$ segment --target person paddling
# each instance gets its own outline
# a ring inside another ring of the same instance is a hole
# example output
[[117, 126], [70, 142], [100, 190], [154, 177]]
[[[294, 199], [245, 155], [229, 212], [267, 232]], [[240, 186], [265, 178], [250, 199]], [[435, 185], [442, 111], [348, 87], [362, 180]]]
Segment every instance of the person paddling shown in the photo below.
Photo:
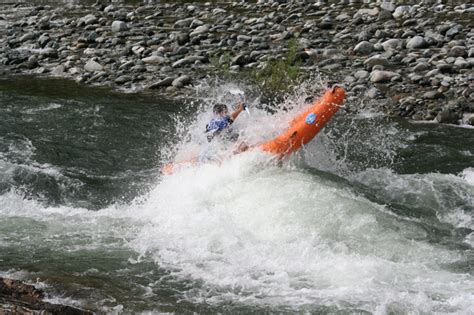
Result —
[[237, 105], [237, 109], [229, 115], [227, 105], [220, 103], [215, 104], [213, 108], [214, 118], [206, 125], [206, 129], [207, 139], [209, 143], [216, 137], [220, 137], [225, 140], [229, 140], [235, 142], [239, 135], [232, 130], [231, 125], [245, 108], [244, 104], [240, 101]]

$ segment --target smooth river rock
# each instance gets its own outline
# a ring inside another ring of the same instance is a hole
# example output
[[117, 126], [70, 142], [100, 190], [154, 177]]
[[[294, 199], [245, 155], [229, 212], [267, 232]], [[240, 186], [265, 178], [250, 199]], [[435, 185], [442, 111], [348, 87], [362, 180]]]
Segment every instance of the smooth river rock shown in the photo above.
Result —
[[89, 72], [103, 71], [103, 66], [97, 62], [92, 59], [85, 64], [84, 69]]

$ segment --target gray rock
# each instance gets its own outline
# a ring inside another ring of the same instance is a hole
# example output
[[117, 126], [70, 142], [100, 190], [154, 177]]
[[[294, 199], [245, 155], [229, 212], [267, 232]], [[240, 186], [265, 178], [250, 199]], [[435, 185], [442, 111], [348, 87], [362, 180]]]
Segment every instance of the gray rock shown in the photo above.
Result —
[[325, 57], [332, 57], [339, 54], [340, 52], [340, 50], [339, 49], [331, 48], [326, 48], [328, 49], [324, 49], [322, 55]]
[[396, 8], [394, 4], [390, 1], [383, 1], [380, 6], [381, 9], [391, 12], [394, 12]]
[[387, 58], [383, 57], [380, 55], [375, 55], [365, 60], [364, 63], [370, 71], [374, 66], [379, 65], [384, 67], [388, 67], [391, 65]]
[[200, 58], [195, 56], [189, 56], [184, 58], [183, 58], [173, 63], [172, 66], [174, 68], [180, 67], [186, 65], [191, 64], [197, 61], [198, 60], [200, 60]]
[[452, 47], [449, 53], [449, 56], [456, 57], [465, 57], [468, 55], [466, 47], [462, 46], [455, 46], [453, 47]]
[[45, 33], [41, 35], [38, 40], [38, 44], [40, 48], [45, 48], [47, 44], [51, 41], [49, 34]]
[[91, 59], [85, 64], [84, 68], [86, 71], [91, 72], [101, 71], [103, 70], [103, 66], [92, 59]]
[[20, 37], [20, 42], [23, 42], [31, 40], [36, 38], [36, 34], [32, 32], [29, 32]]
[[233, 58], [232, 57], [231, 64], [232, 66], [236, 65], [241, 66], [243, 66], [247, 64], [248, 62], [248, 58], [246, 54], [244, 53], [238, 55]]
[[155, 55], [147, 57], [146, 57], [142, 59], [143, 62], [147, 64], [160, 64], [164, 63], [166, 59], [164, 57], [158, 56], [153, 56]]
[[373, 44], [367, 41], [362, 41], [355, 46], [354, 51], [355, 52], [362, 55], [368, 55], [372, 52], [374, 48]]
[[462, 120], [464, 124], [468, 124], [472, 126], [474, 126], [474, 113], [465, 113]]
[[458, 124], [459, 116], [458, 114], [451, 109], [445, 109], [438, 113], [435, 119], [438, 123]]
[[54, 76], [61, 77], [65, 76], [66, 72], [65, 74], [65, 67], [63, 65], [59, 65], [55, 67], [51, 73]]
[[209, 26], [207, 25], [203, 25], [194, 29], [190, 34], [190, 36], [194, 36], [207, 33], [209, 32]]
[[379, 13], [379, 9], [375, 7], [376, 8], [368, 9], [360, 9], [354, 14], [353, 18], [355, 19], [362, 16], [366, 15], [371, 16], [377, 16]]
[[385, 10], [381, 10], [377, 18], [378, 21], [381, 21], [393, 19], [393, 17], [392, 12]]
[[189, 35], [188, 34], [180, 33], [178, 34], [177, 34], [175, 38], [179, 46], [180, 45], [184, 45], [188, 43], [190, 39]]
[[435, 76], [439, 74], [440, 71], [438, 69], [434, 69], [430, 71], [425, 74], [426, 79], [427, 78], [430, 78]]
[[249, 36], [245, 35], [238, 35], [237, 38], [238, 41], [249, 42], [253, 39]]
[[471, 47], [469, 50], [468, 56], [469, 58], [474, 57], [474, 47]]
[[457, 69], [457, 67], [453, 64], [441, 63], [436, 66], [439, 71], [439, 72], [444, 73], [455, 73]]
[[410, 11], [411, 11], [411, 7], [409, 6], [398, 6], [395, 10], [393, 14], [393, 16], [395, 19], [399, 19], [405, 16], [409, 15]]
[[221, 14], [226, 13], [226, 10], [225, 10], [221, 8], [216, 8], [212, 10], [212, 12], [214, 15], [218, 15]]
[[453, 27], [448, 30], [445, 35], [448, 37], [453, 37], [458, 34], [460, 33], [461, 26], [457, 25]]
[[197, 28], [197, 27], [205, 25], [204, 24], [204, 22], [198, 19], [193, 19], [189, 27], [193, 29]]
[[331, 71], [331, 72], [336, 71], [342, 69], [342, 65], [338, 63], [332, 63], [330, 64], [325, 66], [321, 68], [322, 70]]
[[364, 70], [360, 70], [354, 73], [354, 77], [358, 79], [365, 79], [369, 77], [369, 72]]
[[460, 57], [458, 57], [454, 63], [454, 66], [461, 69], [466, 69], [472, 67], [469, 62], [467, 62], [464, 58]]
[[38, 52], [40, 55], [46, 58], [57, 58], [58, 56], [58, 50], [53, 48], [45, 48], [43, 49], [39, 49]]
[[189, 49], [185, 47], [178, 47], [174, 52], [175, 55], [186, 55], [189, 51]]
[[115, 33], [119, 32], [126, 31], [128, 30], [128, 27], [126, 23], [122, 21], [114, 21], [111, 26], [112, 33], [113, 32]]
[[411, 118], [414, 120], [415, 120], [419, 121], [424, 119], [423, 118], [424, 116], [422, 112], [415, 112], [417, 113], [413, 114]]
[[172, 27], [177, 28], [189, 27], [194, 19], [192, 18], [187, 18], [185, 19], [177, 20]]
[[28, 58], [27, 65], [28, 69], [33, 69], [37, 67], [38, 67], [39, 63], [38, 65], [38, 57], [37, 59], [36, 55], [32, 55]]
[[190, 76], [186, 75], [181, 75], [181, 76], [173, 80], [171, 85], [176, 88], [181, 88], [187, 85], [191, 82], [191, 80]]
[[372, 72], [370, 77], [370, 81], [374, 83], [383, 83], [388, 82], [393, 78], [396, 76], [398, 76], [398, 73], [389, 71], [382, 71], [376, 70]]
[[121, 85], [126, 83], [132, 80], [132, 77], [128, 75], [123, 75], [116, 78], [114, 82], [117, 84]]
[[417, 64], [413, 69], [414, 72], [421, 72], [425, 71], [429, 69], [429, 64], [426, 62], [421, 62]]
[[407, 45], [406, 45], [408, 49], [421, 49], [426, 48], [428, 47], [428, 43], [423, 37], [419, 36], [416, 36], [407, 41]]
[[333, 26], [332, 20], [328, 17], [326, 17], [322, 19], [319, 24], [319, 27], [324, 30], [331, 29]]
[[149, 89], [156, 89], [158, 88], [171, 86], [174, 80], [174, 78], [172, 77], [168, 77], [164, 79], [154, 83], [148, 86]]
[[350, 16], [346, 13], [342, 13], [335, 17], [336, 21], [337, 21], [342, 22], [340, 21], [345, 21], [350, 19]]
[[140, 57], [145, 50], [146, 49], [142, 46], [133, 46], [131, 50], [132, 50], [133, 54], [134, 54], [139, 57]]
[[388, 51], [397, 50], [401, 48], [403, 44], [403, 41], [400, 39], [389, 39], [382, 43], [382, 46], [384, 50], [384, 51]]
[[443, 95], [443, 94], [436, 90], [432, 90], [434, 91], [429, 91], [424, 93], [423, 96], [423, 98], [428, 99], [438, 99], [444, 96]]
[[104, 13], [106, 13], [107, 14], [116, 10], [115, 6], [111, 4], [111, 5], [106, 6], [104, 9]]
[[139, 73], [145, 72], [147, 71], [147, 67], [145, 65], [141, 64], [138, 64], [136, 65], [131, 68], [132, 72]]
[[94, 31], [90, 32], [87, 36], [86, 39], [88, 43], [95, 43], [97, 38], [100, 36]]
[[89, 14], [84, 17], [83, 16], [80, 20], [84, 22], [85, 25], [90, 25], [95, 24], [99, 21], [98, 20], [94, 15], [90, 14]]
[[358, 41], [367, 41], [371, 39], [373, 33], [367, 30], [363, 30], [357, 35]]
[[408, 76], [411, 81], [415, 83], [419, 83], [422, 79], [423, 81], [423, 76], [422, 76], [418, 74], [409, 74]]

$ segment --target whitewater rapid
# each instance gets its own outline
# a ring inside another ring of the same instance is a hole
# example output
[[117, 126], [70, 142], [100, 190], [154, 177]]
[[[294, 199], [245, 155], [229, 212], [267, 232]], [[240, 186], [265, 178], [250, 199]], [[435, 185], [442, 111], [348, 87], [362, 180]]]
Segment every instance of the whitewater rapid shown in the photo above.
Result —
[[[16, 278], [33, 279], [49, 291], [51, 300], [93, 307], [104, 312], [154, 311], [164, 306], [151, 303], [160, 299], [160, 290], [172, 290], [174, 304], [205, 305], [215, 311], [231, 311], [235, 309], [300, 312], [366, 311], [377, 314], [398, 313], [438, 313], [467, 314], [474, 309], [474, 278], [469, 268], [472, 263], [474, 190], [474, 168], [466, 167], [457, 173], [423, 172], [397, 172], [394, 168], [398, 151], [416, 143], [426, 132], [415, 133], [366, 113], [349, 118], [342, 113], [318, 138], [290, 160], [280, 164], [261, 152], [249, 152], [231, 157], [220, 164], [205, 164], [187, 168], [168, 176], [157, 175], [146, 191], [130, 201], [114, 201], [95, 212], [75, 202], [50, 203], [47, 197], [29, 193], [28, 187], [4, 190], [0, 197], [0, 262], [12, 267], [1, 274]], [[0, 157], [0, 169], [3, 183], [14, 182], [17, 169], [60, 183], [58, 190], [67, 196], [70, 188], [88, 184], [77, 178], [70, 180], [63, 168], [50, 163], [36, 163], [34, 142], [24, 139], [9, 144], [22, 159], [19, 164], [5, 152]], [[297, 109], [289, 104], [288, 109], [273, 115], [254, 106], [249, 117], [241, 116], [234, 127], [241, 132], [241, 139], [252, 142], [272, 136]], [[185, 155], [198, 150], [206, 143], [202, 128], [210, 117], [210, 110], [201, 110], [193, 122], [179, 127], [186, 135], [170, 154]], [[69, 281], [74, 288], [54, 291], [54, 284]], [[44, 109], [61, 110], [61, 103]], [[92, 293], [78, 296], [73, 292], [82, 291]], [[301, 105], [302, 96], [291, 101]]]
[[[45, 208], [32, 201], [27, 201], [12, 193], [2, 196], [0, 203], [1, 217], [26, 217], [48, 225], [53, 232], [47, 239], [52, 248], [62, 251], [73, 251], [121, 246], [132, 248], [140, 257], [151, 256], [159, 267], [169, 269], [175, 278], [197, 282], [191, 289], [181, 293], [183, 298], [195, 303], [225, 304], [231, 303], [301, 310], [316, 305], [363, 310], [381, 314], [389, 312], [466, 313], [474, 307], [474, 281], [472, 275], [450, 271], [449, 265], [468, 259], [461, 251], [431, 243], [426, 223], [419, 218], [398, 215], [385, 205], [371, 201], [355, 192], [345, 180], [332, 180], [313, 172], [290, 167], [261, 166], [266, 157], [250, 155], [232, 158], [221, 166], [211, 165], [186, 170], [162, 180], [142, 202], [123, 207], [113, 207], [96, 212], [73, 208]], [[440, 179], [431, 174], [422, 179], [412, 176], [394, 179], [398, 186], [410, 187], [412, 180], [426, 190]], [[449, 213], [439, 213], [440, 218], [447, 223], [473, 227], [471, 222], [456, 209]], [[474, 190], [464, 177], [447, 175], [453, 184], [464, 185], [458, 192]], [[376, 180], [389, 171], [383, 171], [363, 177]], [[472, 234], [464, 241], [472, 243]], [[116, 243], [105, 239], [116, 237]], [[59, 240], [65, 236], [69, 244]]]

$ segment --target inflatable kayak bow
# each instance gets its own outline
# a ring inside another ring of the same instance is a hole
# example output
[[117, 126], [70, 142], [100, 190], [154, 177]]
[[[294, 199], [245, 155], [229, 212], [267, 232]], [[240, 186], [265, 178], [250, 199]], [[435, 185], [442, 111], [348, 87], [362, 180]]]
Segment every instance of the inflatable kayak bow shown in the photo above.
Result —
[[[259, 149], [275, 155], [279, 158], [283, 158], [292, 154], [311, 141], [317, 134], [328, 122], [339, 109], [345, 98], [345, 90], [339, 86], [335, 86], [326, 92], [323, 96], [290, 121], [289, 128], [273, 139], [258, 145], [252, 146], [249, 150]], [[180, 168], [195, 165], [197, 164], [199, 158], [195, 157], [188, 160], [166, 164], [161, 171], [165, 174], [171, 174], [176, 167]]]
[[290, 127], [280, 135], [273, 139], [258, 146], [262, 150], [283, 157], [293, 153], [312, 140], [316, 135], [327, 123], [339, 109], [345, 98], [345, 91], [342, 87], [336, 86], [324, 93], [324, 96], [317, 100], [307, 109], [295, 117], [290, 123]]

